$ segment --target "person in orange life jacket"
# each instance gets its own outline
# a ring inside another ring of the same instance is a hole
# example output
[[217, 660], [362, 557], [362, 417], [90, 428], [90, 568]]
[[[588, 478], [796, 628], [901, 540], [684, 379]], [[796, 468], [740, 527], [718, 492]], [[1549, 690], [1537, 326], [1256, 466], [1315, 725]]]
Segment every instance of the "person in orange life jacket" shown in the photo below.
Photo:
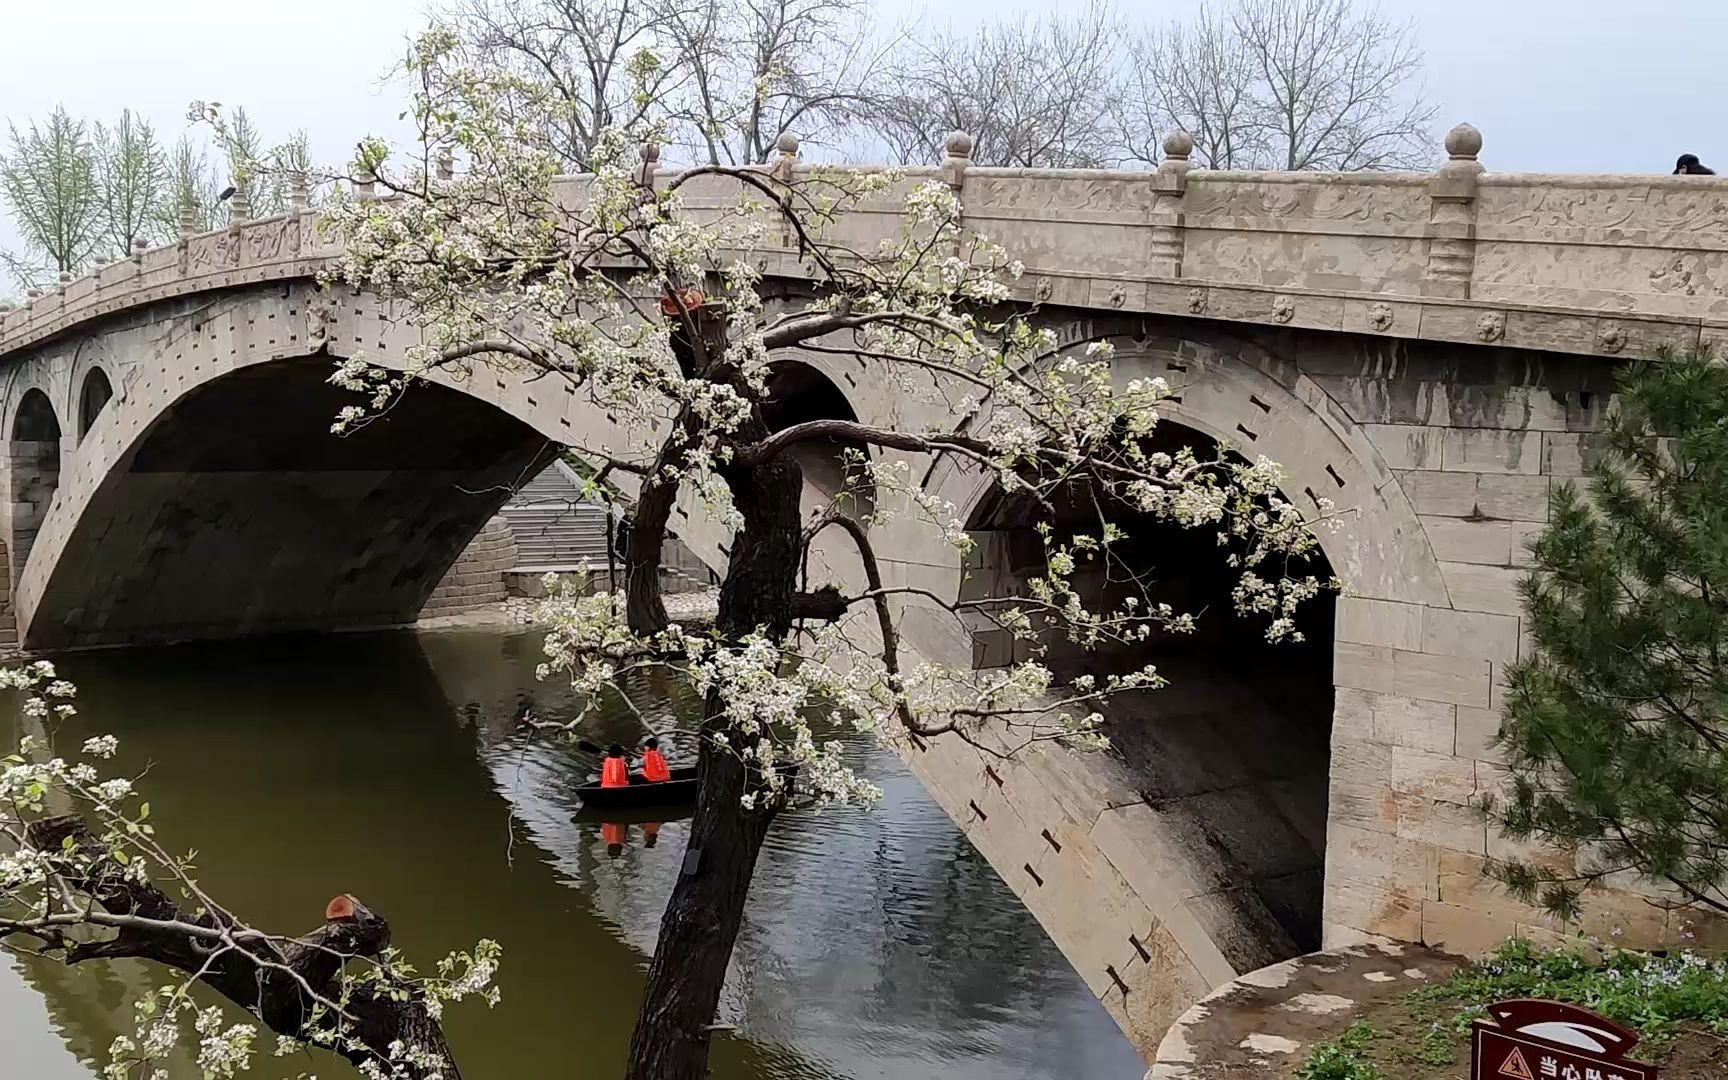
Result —
[[621, 855], [624, 848], [627, 836], [627, 825], [620, 823], [602, 822], [602, 837], [606, 847], [608, 857], [615, 858]]
[[608, 748], [602, 762], [600, 786], [606, 788], [629, 786], [628, 767], [623, 747], [614, 743]]
[[665, 758], [659, 749], [657, 738], [650, 737], [645, 741], [642, 756], [642, 772], [645, 779], [650, 782], [664, 782], [670, 780], [670, 771]]
[[652, 848], [656, 846], [659, 831], [662, 823], [658, 822], [649, 822], [641, 825], [644, 837], [644, 848]]

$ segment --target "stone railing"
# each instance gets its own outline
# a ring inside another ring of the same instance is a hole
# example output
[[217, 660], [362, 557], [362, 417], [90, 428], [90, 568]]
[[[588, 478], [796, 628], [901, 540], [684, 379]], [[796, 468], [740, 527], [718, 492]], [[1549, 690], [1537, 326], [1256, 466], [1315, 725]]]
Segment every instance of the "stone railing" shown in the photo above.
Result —
[[[1449, 159], [1433, 174], [1213, 172], [1188, 168], [1192, 141], [1180, 131], [1165, 140], [1166, 159], [1156, 171], [1012, 169], [973, 166], [968, 136], [951, 135], [944, 163], [908, 170], [898, 187], [848, 213], [830, 229], [830, 237], [863, 252], [896, 231], [898, 198], [912, 185], [938, 178], [958, 191], [968, 226], [1003, 244], [1027, 269], [1017, 286], [1019, 300], [1060, 305], [1607, 355], [1634, 353], [1662, 342], [1728, 344], [1728, 177], [1492, 175], [1478, 163], [1481, 135], [1462, 124], [1446, 136]], [[0, 355], [65, 332], [81, 321], [171, 297], [314, 273], [333, 252], [317, 238], [309, 211], [251, 222], [237, 206], [234, 225], [104, 265], [0, 315]], [[726, 177], [701, 177], [683, 192], [693, 213], [735, 204], [738, 185]], [[797, 142], [787, 137], [766, 173], [783, 179], [810, 175], [796, 160]], [[804, 274], [785, 237], [779, 252], [752, 252], [770, 274]], [[670, 175], [645, 151], [644, 177]], [[565, 181], [566, 198], [579, 202], [582, 179]]]

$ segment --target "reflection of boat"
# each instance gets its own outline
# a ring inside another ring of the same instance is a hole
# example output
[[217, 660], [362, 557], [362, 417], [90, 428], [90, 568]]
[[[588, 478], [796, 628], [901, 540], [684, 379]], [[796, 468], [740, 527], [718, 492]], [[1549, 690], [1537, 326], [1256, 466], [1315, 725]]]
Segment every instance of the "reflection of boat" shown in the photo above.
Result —
[[630, 784], [622, 787], [603, 787], [597, 783], [585, 784], [577, 788], [575, 793], [582, 799], [583, 809], [604, 809], [645, 807], [658, 808], [693, 804], [698, 793], [697, 769], [694, 765], [670, 769], [671, 780], [652, 783], [647, 781], [640, 772], [629, 773]]

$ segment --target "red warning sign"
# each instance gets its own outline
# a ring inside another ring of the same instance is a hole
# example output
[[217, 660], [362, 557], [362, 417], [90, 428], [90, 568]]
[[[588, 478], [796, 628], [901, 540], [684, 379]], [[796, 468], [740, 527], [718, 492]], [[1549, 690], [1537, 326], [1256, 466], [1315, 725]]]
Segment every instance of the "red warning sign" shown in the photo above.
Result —
[[1545, 1000], [1515, 999], [1488, 1006], [1492, 1020], [1476, 1020], [1473, 1031], [1471, 1080], [1657, 1080], [1657, 1067], [1625, 1058], [1636, 1044], [1639, 1036], [1625, 1027], [1577, 1006]]
[[1514, 1046], [1497, 1071], [1501, 1075], [1518, 1080], [1535, 1080], [1524, 1058], [1521, 1048]]

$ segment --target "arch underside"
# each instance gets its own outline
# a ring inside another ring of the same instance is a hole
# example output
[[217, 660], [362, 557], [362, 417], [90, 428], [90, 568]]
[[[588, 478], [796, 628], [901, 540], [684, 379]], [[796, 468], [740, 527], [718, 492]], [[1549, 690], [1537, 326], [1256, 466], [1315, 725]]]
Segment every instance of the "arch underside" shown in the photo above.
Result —
[[192, 390], [164, 413], [110, 469], [71, 530], [26, 628], [26, 647], [74, 648], [172, 640], [401, 625], [410, 622], [461, 551], [519, 483], [549, 462], [553, 452], [545, 437], [494, 406], [441, 386], [425, 386], [406, 396], [384, 416], [343, 438], [330, 435], [331, 421], [353, 395], [328, 384], [329, 358], [309, 356], [243, 368]]

